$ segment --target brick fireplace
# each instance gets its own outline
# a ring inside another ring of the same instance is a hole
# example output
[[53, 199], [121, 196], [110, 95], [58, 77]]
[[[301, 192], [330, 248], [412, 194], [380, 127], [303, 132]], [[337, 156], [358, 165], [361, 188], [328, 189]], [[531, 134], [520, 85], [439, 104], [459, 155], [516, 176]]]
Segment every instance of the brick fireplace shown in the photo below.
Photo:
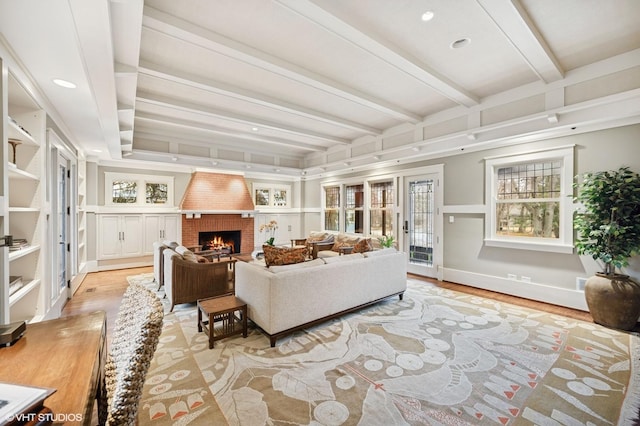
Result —
[[199, 245], [199, 236], [200, 232], [208, 232], [231, 231], [239, 230], [241, 233], [240, 251], [245, 252], [251, 252], [254, 248], [254, 217], [243, 218], [240, 214], [202, 214], [199, 219], [195, 218], [188, 219], [186, 215], [182, 215], [182, 244], [187, 247], [190, 247]]
[[182, 215], [182, 245], [189, 247], [200, 246], [199, 237], [200, 232], [211, 233], [225, 231], [240, 231], [240, 252], [249, 253], [254, 250], [254, 219], [252, 214], [246, 214], [255, 212], [255, 207], [243, 176], [239, 175], [201, 172], [194, 172], [184, 194], [180, 208], [185, 214]]

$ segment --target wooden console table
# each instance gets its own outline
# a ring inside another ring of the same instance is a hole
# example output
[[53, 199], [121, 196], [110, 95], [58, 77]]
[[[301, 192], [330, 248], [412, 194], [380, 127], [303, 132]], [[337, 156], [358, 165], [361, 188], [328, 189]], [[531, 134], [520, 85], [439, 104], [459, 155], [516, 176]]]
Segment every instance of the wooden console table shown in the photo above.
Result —
[[45, 406], [52, 411], [51, 415], [55, 423], [91, 425], [97, 423], [97, 419], [92, 421], [92, 414], [96, 398], [104, 389], [104, 364], [106, 357], [106, 314], [103, 310], [89, 314], [85, 314], [28, 324], [24, 335], [12, 346], [0, 348], [0, 381], [29, 386], [53, 388], [57, 391], [45, 400]]

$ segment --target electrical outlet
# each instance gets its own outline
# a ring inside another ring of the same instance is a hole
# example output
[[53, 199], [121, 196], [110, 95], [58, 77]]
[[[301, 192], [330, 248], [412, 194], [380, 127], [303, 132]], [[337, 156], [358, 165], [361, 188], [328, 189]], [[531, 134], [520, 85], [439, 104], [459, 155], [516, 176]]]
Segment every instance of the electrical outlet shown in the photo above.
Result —
[[513, 274], [507, 274], [507, 278], [511, 280], [517, 280], [517, 275]]
[[521, 276], [521, 281], [526, 283], [530, 283], [531, 282], [531, 278], [526, 276]]

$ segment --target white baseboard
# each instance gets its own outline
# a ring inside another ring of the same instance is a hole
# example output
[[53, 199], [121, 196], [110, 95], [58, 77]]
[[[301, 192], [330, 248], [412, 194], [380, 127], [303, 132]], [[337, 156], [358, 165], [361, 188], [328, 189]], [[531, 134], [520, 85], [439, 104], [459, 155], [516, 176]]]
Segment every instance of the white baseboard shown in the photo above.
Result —
[[515, 296], [523, 298], [552, 304], [588, 312], [588, 309], [583, 291], [561, 288], [542, 283], [526, 282], [499, 277], [448, 268], [444, 268], [444, 280], [460, 284]]
[[87, 270], [91, 272], [106, 271], [111, 270], [133, 268], [140, 267], [153, 266], [153, 256], [139, 256], [141, 257], [126, 258], [103, 260], [87, 262]]

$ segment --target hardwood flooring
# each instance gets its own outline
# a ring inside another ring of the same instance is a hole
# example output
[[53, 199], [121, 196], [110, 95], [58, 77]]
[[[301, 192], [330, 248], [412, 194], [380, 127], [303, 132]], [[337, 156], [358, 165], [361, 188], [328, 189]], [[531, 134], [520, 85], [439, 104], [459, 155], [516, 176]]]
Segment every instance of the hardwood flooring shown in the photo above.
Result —
[[[121, 300], [127, 285], [127, 276], [143, 273], [149, 273], [153, 271], [152, 267], [135, 268], [91, 273], [87, 275], [74, 296], [63, 309], [62, 316], [72, 315], [100, 310], [107, 311], [107, 336], [110, 337]], [[559, 306], [529, 300], [507, 295], [448, 282], [438, 281], [415, 275], [409, 275], [413, 279], [422, 280], [444, 288], [484, 297], [496, 299], [505, 302], [540, 310], [581, 320], [591, 322], [592, 318], [589, 313]]]

